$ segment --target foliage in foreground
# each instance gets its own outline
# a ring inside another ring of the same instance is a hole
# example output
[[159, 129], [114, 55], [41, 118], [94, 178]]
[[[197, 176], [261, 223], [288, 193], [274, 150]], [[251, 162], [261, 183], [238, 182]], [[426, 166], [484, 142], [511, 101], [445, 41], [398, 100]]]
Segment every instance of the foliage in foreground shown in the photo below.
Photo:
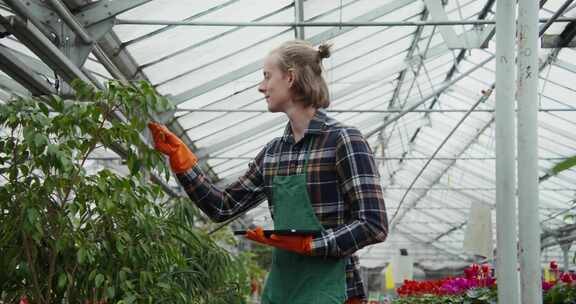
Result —
[[[159, 186], [148, 183], [148, 172], [156, 172], [168, 179], [169, 173], [163, 157], [144, 143], [139, 134], [145, 127], [149, 113], [164, 110], [168, 104], [146, 82], [130, 88], [111, 81], [103, 91], [97, 91], [85, 84], [78, 82], [73, 85], [77, 93], [75, 100], [63, 100], [57, 96], [17, 99], [0, 106], [0, 270], [0, 303], [14, 303], [23, 296], [32, 303], [242, 303], [249, 290], [249, 276], [245, 269], [254, 266], [248, 257], [234, 257], [216, 244], [214, 240], [195, 226], [192, 208], [187, 200], [169, 199]], [[127, 152], [125, 156], [128, 173], [124, 175], [106, 168], [93, 172], [85, 168], [94, 149], [120, 145]], [[121, 122], [111, 116], [119, 111], [131, 119]]]

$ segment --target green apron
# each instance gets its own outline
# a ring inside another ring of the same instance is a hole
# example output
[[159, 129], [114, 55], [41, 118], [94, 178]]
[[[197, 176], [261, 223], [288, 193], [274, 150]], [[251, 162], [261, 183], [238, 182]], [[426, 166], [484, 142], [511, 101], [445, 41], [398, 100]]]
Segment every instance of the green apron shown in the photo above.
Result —
[[[274, 248], [272, 265], [262, 297], [262, 304], [343, 304], [346, 299], [346, 286], [345, 259], [317, 257], [308, 256], [280, 249]], [[287, 176], [274, 176], [273, 181], [272, 196], [274, 207], [274, 223], [275, 229], [302, 229], [323, 231], [323, 228], [316, 217], [307, 192], [307, 169], [308, 159], [313, 140], [310, 141], [305, 157], [302, 174]]]

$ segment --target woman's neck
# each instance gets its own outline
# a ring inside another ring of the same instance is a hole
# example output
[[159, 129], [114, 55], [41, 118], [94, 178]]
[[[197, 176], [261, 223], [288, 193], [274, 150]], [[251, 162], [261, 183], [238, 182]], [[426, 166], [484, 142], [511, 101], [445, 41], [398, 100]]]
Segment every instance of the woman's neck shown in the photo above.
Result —
[[314, 116], [317, 110], [313, 107], [308, 107], [296, 106], [285, 112], [289, 118], [292, 131], [293, 133], [295, 143], [296, 142], [300, 141], [303, 137], [306, 130], [311, 120]]

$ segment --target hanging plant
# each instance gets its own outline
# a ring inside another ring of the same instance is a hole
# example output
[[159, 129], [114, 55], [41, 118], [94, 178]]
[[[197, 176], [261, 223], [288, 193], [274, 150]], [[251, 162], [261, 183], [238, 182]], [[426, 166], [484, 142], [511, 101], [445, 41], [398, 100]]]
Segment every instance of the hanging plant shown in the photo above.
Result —
[[[156, 94], [151, 86], [144, 82], [132, 87], [110, 82], [104, 91], [98, 91], [85, 83], [75, 82], [73, 86], [76, 92], [75, 100], [64, 100], [57, 96], [17, 99], [0, 106], [0, 270], [0, 303], [15, 303], [21, 300], [35, 303], [242, 303], [249, 291], [249, 278], [245, 268], [252, 262], [244, 257], [233, 257], [199, 228], [189, 210], [191, 203], [186, 199], [169, 199], [159, 186], [147, 182], [148, 171], [169, 178], [169, 173], [163, 157], [143, 143], [140, 133], [145, 127], [149, 113], [165, 110], [169, 102]], [[129, 174], [123, 174], [104, 168], [91, 173], [85, 169], [94, 150], [113, 145], [121, 146], [127, 153], [124, 157]], [[113, 118], [113, 113], [121, 113], [130, 119], [123, 122]]]

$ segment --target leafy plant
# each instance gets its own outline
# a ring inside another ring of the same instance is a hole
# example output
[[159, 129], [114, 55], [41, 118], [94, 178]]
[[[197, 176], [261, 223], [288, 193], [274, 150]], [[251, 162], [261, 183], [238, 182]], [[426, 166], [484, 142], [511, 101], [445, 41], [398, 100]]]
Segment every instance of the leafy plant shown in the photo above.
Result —
[[558, 174], [563, 171], [567, 170], [575, 166], [576, 166], [576, 155], [573, 156], [568, 158], [558, 163], [548, 170], [548, 172], [544, 175], [539, 178], [540, 183], [541, 182], [549, 178]]
[[543, 304], [554, 304], [558, 303], [567, 304], [571, 304], [576, 303], [576, 288], [571, 284], [560, 283], [555, 285], [547, 291], [544, 295]]
[[[77, 93], [74, 100], [64, 100], [57, 96], [17, 99], [0, 106], [0, 270], [0, 303], [14, 303], [23, 296], [31, 303], [242, 303], [249, 290], [248, 267], [252, 262], [244, 256], [234, 257], [200, 229], [187, 199], [169, 199], [159, 186], [148, 183], [148, 171], [170, 176], [163, 157], [142, 141], [140, 133], [145, 127], [149, 113], [165, 110], [168, 101], [156, 94], [151, 86], [144, 82], [130, 88], [111, 81], [103, 92], [79, 81], [72, 85]], [[95, 149], [115, 145], [124, 148], [128, 175], [104, 168], [95, 172], [85, 169]], [[116, 119], [118, 112], [128, 118], [125, 122]]]
[[404, 296], [394, 300], [392, 303], [397, 304], [410, 304], [414, 303], [429, 304], [450, 304], [454, 303], [465, 304], [491, 304], [496, 303], [497, 297], [497, 291], [495, 286], [490, 287], [474, 287], [455, 294], [420, 294], [409, 296]]
[[465, 277], [450, 277], [436, 280], [422, 281], [406, 280], [401, 287], [396, 290], [400, 297], [392, 303], [398, 304], [417, 303], [429, 304], [452, 303], [483, 304], [488, 304], [495, 303], [497, 297], [496, 292], [496, 281], [492, 274], [492, 270], [490, 264], [477, 265], [479, 264], [473, 264], [464, 270]]
[[543, 295], [543, 304], [555, 304], [559, 303], [564, 304], [576, 304], [576, 274], [569, 272], [563, 272], [560, 270], [556, 261], [552, 260], [549, 265], [550, 269], [550, 277], [542, 281]]

